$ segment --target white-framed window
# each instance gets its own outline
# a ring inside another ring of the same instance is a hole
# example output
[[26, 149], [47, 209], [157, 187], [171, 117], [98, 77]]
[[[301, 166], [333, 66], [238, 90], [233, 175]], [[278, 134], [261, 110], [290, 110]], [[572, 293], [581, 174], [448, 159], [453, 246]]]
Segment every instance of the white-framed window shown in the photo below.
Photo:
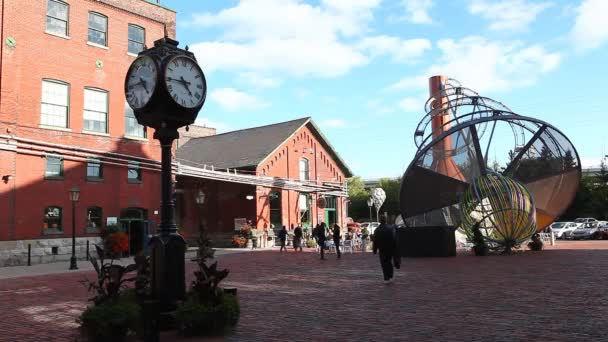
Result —
[[49, 154], [44, 157], [46, 157], [45, 178], [59, 178], [63, 177], [63, 159], [61, 156]]
[[46, 31], [56, 34], [64, 36], [68, 36], [69, 18], [69, 5], [63, 1], [55, 0], [47, 0], [46, 25]]
[[104, 46], [107, 46], [107, 34], [108, 18], [104, 15], [94, 12], [89, 12], [88, 23], [88, 41], [92, 43]]
[[101, 179], [103, 176], [102, 168], [102, 164], [99, 158], [88, 158], [87, 163], [87, 172], [86, 177], [89, 179]]
[[41, 111], [41, 125], [52, 126], [67, 128], [68, 126], [69, 98], [69, 84], [61, 81], [53, 80], [42, 80]]
[[299, 161], [299, 172], [300, 180], [309, 180], [309, 163], [308, 159], [304, 158], [301, 158]]
[[142, 171], [139, 162], [132, 161], [128, 161], [128, 182], [141, 182], [142, 180]]
[[142, 138], [146, 138], [146, 130], [145, 126], [140, 125], [137, 120], [132, 109], [125, 100], [125, 136]]
[[145, 43], [145, 29], [139, 26], [132, 24], [128, 24], [128, 52], [135, 54], [137, 54], [143, 50]]
[[84, 88], [84, 113], [83, 117], [84, 119], [83, 129], [87, 131], [107, 133], [108, 103], [108, 93], [104, 90], [88, 88]]

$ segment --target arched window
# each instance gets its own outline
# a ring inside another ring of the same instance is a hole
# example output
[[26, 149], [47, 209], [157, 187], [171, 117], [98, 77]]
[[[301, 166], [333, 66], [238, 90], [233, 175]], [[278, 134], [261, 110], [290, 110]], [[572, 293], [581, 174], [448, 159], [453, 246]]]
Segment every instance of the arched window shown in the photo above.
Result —
[[51, 206], [44, 209], [44, 229], [51, 229], [59, 231], [62, 231], [62, 208], [55, 206]]
[[308, 180], [310, 179], [309, 174], [309, 163], [308, 159], [304, 158], [301, 158], [299, 161], [299, 170], [300, 180]]

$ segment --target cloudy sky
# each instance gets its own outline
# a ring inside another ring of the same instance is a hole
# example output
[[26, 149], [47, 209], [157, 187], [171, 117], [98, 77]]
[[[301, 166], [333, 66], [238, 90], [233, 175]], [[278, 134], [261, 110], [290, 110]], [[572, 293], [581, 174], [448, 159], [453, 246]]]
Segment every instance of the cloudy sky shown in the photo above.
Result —
[[196, 55], [206, 74], [209, 88], [207, 101], [196, 122], [217, 128], [221, 132], [311, 116], [355, 174], [368, 178], [400, 176], [416, 152], [413, 139], [414, 129], [424, 113], [423, 106], [428, 94], [428, 77], [442, 73], [483, 94], [499, 100], [519, 114], [532, 116], [551, 123], [566, 134], [577, 148], [584, 166], [598, 165], [603, 155], [608, 154], [608, 106], [603, 105], [608, 95], [608, 21], [602, 16], [608, 12], [608, 0], [315, 0], [247, 0], [235, 1], [161, 0], [162, 4], [177, 11], [177, 38], [182, 46], [187, 44]]

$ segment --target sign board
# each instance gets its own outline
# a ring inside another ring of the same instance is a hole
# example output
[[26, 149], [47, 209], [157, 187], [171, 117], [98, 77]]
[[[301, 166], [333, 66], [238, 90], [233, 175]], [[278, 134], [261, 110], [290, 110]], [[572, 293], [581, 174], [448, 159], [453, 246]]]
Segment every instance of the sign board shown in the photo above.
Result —
[[241, 230], [243, 226], [247, 225], [247, 222], [246, 218], [235, 218], [234, 221], [234, 228], [236, 231], [240, 231]]
[[317, 199], [317, 204], [318, 208], [323, 209], [326, 207], [326, 199], [323, 197], [321, 197]]
[[106, 221], [106, 225], [109, 226], [117, 225], [118, 223], [118, 218], [116, 217], [107, 217]]

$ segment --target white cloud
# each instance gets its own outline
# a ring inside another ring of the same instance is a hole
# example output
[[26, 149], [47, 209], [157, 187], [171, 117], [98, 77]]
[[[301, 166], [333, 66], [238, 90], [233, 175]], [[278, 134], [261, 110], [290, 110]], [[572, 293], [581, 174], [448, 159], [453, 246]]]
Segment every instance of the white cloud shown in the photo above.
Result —
[[433, 22], [433, 21], [428, 12], [433, 5], [432, 0], [403, 0], [402, 3], [405, 9], [406, 13], [405, 19], [410, 22], [417, 24], [429, 24]]
[[283, 82], [279, 78], [267, 76], [253, 72], [243, 72], [238, 77], [238, 81], [244, 83], [251, 85], [258, 88], [271, 88], [279, 86]]
[[320, 125], [324, 127], [331, 128], [342, 128], [346, 127], [346, 123], [343, 119], [335, 118], [333, 119], [327, 119], [320, 122]]
[[557, 53], [550, 53], [538, 45], [525, 46], [522, 42], [509, 42], [490, 41], [483, 37], [471, 36], [460, 40], [442, 39], [437, 44], [441, 54], [437, 62], [429, 67], [425, 72], [419, 75], [405, 77], [388, 88], [393, 90], [410, 89], [423, 89], [428, 87], [428, 77], [441, 74], [459, 80], [464, 86], [480, 92], [497, 91], [504, 91], [516, 87], [528, 86], [534, 84], [542, 74], [552, 71], [560, 64], [561, 56]]
[[585, 50], [597, 48], [608, 41], [608, 21], [605, 16], [608, 12], [608, 0], [584, 0], [576, 10], [577, 14], [575, 24], [571, 32], [571, 37], [576, 47], [580, 50]]
[[380, 36], [375, 36], [363, 38], [358, 44], [358, 48], [368, 53], [372, 57], [384, 55], [391, 55], [394, 62], [406, 62], [421, 56], [425, 51], [431, 48], [431, 42], [426, 39], [410, 39], [403, 40], [396, 37], [384, 35], [378, 35]]
[[536, 18], [540, 13], [553, 5], [548, 1], [536, 2], [525, 0], [504, 0], [491, 2], [487, 0], [472, 0], [469, 6], [469, 12], [475, 15], [479, 15], [483, 18], [491, 22], [489, 28], [492, 30], [501, 30], [518, 31], [525, 30]]
[[205, 68], [210, 71], [221, 69], [253, 71], [271, 71], [282, 72], [294, 75], [308, 75], [331, 77], [347, 73], [351, 68], [368, 63], [368, 58], [348, 44], [342, 39], [360, 36], [368, 31], [368, 22], [373, 19], [373, 10], [381, 0], [322, 0], [318, 6], [309, 5], [299, 0], [242, 0], [236, 6], [213, 13], [194, 14], [189, 24], [205, 27], [216, 27], [222, 29], [223, 35], [219, 41], [195, 43], [191, 45], [192, 50]]
[[416, 98], [412, 97], [407, 97], [399, 101], [398, 106], [400, 108], [406, 112], [418, 112], [423, 113], [424, 109], [425, 99]]
[[253, 96], [232, 88], [220, 88], [211, 92], [209, 96], [211, 100], [227, 111], [234, 111], [242, 109], [258, 109], [267, 106], [267, 103]]
[[581, 163], [581, 167], [586, 168], [595, 168], [600, 167], [603, 158], [599, 157], [580, 157]]

